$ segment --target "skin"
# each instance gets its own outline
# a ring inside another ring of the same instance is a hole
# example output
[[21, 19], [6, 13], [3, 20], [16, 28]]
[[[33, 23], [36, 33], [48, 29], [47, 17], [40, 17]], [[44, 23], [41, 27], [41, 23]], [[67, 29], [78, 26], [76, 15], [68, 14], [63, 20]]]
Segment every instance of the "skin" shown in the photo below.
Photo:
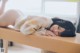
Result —
[[61, 33], [66, 30], [58, 25], [54, 25], [49, 29], [51, 30], [47, 30], [46, 33], [47, 36], [60, 36], [60, 32]]
[[2, 2], [0, 9], [0, 26], [5, 27], [7, 27], [9, 25], [14, 25], [16, 20], [16, 19], [20, 18], [20, 14], [18, 13], [21, 13], [16, 10], [8, 10], [8, 11], [4, 13], [5, 6], [8, 0], [1, 0]]

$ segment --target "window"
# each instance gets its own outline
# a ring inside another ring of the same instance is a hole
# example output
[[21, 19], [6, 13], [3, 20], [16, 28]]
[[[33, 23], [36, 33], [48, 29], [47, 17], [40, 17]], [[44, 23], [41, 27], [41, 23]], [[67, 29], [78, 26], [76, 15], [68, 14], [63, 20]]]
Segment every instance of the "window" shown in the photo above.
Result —
[[44, 10], [46, 14], [48, 14], [52, 15], [50, 14], [55, 15], [76, 15], [77, 13], [77, 3], [75, 2], [55, 2], [57, 1], [54, 2], [50, 1], [46, 1], [45, 4], [45, 9]]
[[16, 9], [20, 10], [25, 13], [26, 12], [34, 12], [38, 13], [41, 12], [41, 8], [40, 10], [41, 6], [41, 0], [9, 0], [6, 6], [6, 10], [4, 11], [7, 11], [9, 9]]
[[18, 9], [25, 13], [30, 13], [28, 12], [35, 13], [42, 13], [50, 15], [76, 15], [77, 13], [77, 2], [66, 2], [60, 1], [46, 0], [9, 0], [6, 6], [5, 12], [6, 11], [9, 9]]

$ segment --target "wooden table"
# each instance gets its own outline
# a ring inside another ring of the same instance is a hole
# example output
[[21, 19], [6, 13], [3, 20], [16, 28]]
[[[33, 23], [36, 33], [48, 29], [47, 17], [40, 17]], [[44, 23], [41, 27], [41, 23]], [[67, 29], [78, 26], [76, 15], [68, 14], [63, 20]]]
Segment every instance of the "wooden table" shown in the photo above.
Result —
[[21, 33], [11, 29], [1, 28], [0, 29], [0, 38], [4, 40], [4, 45], [5, 53], [7, 53], [8, 45], [8, 41], [12, 41], [18, 43], [31, 46], [43, 49], [43, 50], [50, 51], [58, 53], [80, 53], [80, 43], [76, 43], [75, 38], [76, 37], [56, 37], [58, 36], [54, 37], [40, 36], [36, 35], [32, 35], [26, 36]]

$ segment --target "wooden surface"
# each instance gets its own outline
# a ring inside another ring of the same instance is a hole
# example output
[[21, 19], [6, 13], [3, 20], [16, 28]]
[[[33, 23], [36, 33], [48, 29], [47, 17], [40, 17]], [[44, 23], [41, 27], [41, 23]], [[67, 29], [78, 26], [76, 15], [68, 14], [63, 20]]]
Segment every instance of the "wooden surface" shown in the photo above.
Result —
[[80, 53], [80, 44], [75, 42], [75, 37], [48, 37], [44, 36], [30, 35], [26, 36], [21, 33], [11, 29], [0, 28], [0, 38], [3, 39], [10, 41], [17, 42], [18, 43], [27, 45], [39, 48], [50, 51], [53, 51], [59, 53]]

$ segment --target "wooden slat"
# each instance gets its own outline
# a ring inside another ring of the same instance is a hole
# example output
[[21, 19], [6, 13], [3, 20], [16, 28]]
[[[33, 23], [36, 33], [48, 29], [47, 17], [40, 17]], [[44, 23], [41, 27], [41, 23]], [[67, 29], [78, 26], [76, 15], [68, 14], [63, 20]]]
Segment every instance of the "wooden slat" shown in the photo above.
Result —
[[76, 43], [75, 42], [75, 38], [71, 38], [57, 37], [47, 37], [43, 36], [31, 35], [26, 36], [21, 33], [14, 30], [7, 29], [1, 28], [0, 29], [0, 38], [4, 39], [15, 42], [22, 44], [23, 44], [35, 47], [39, 48], [50, 51], [54, 51], [58, 53], [80, 53], [80, 44]]

